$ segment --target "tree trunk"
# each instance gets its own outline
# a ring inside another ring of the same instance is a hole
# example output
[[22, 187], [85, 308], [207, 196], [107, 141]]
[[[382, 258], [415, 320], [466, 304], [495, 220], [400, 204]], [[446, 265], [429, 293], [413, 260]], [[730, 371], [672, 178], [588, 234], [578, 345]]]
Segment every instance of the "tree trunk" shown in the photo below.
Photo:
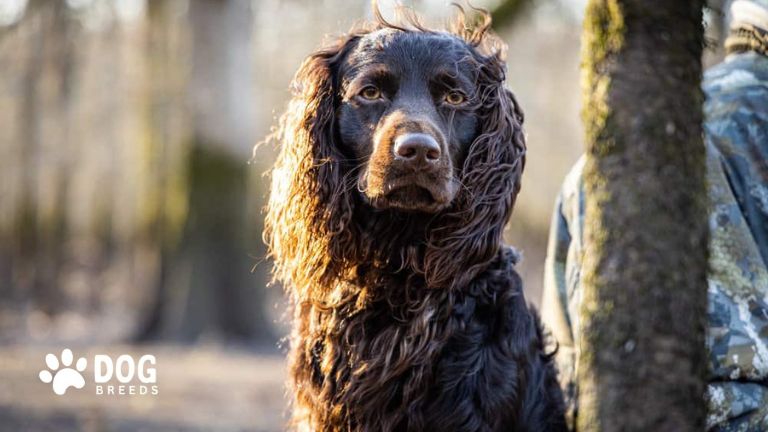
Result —
[[149, 252], [157, 255], [157, 274], [154, 280], [152, 295], [145, 307], [147, 315], [139, 327], [135, 336], [136, 341], [145, 341], [159, 338], [165, 325], [164, 315], [169, 308], [169, 288], [182, 228], [186, 220], [188, 191], [183, 166], [184, 146], [187, 142], [184, 119], [184, 73], [181, 59], [183, 26], [178, 14], [178, 4], [173, 0], [153, 0], [147, 4], [146, 41], [146, 72], [149, 79], [146, 87], [144, 139], [141, 155], [141, 161], [145, 175], [140, 178], [141, 208], [139, 213], [140, 241], [149, 245]]
[[534, 3], [532, 0], [503, 0], [491, 11], [494, 28], [498, 30], [504, 27], [510, 26], [518, 20]]
[[702, 142], [701, 58], [703, 41], [702, 0], [651, 2], [640, 0], [589, 0], [584, 25], [583, 79], [585, 96], [584, 121], [587, 134], [587, 162], [584, 175], [586, 198], [584, 281], [580, 336], [578, 429], [582, 431], [698, 431], [704, 428], [705, 353], [707, 233], [705, 170], [705, 148]]
[[156, 310], [143, 337], [147, 338], [147, 333], [157, 332], [160, 337], [192, 342], [205, 335], [219, 336], [225, 339], [251, 342], [270, 338], [270, 329], [266, 318], [264, 280], [259, 280], [250, 273], [258, 255], [260, 226], [247, 220], [247, 163], [254, 140], [252, 127], [254, 120], [251, 56], [252, 14], [250, 0], [192, 0], [189, 6], [192, 66], [187, 90], [192, 129], [186, 166], [187, 212], [186, 223], [179, 242], [166, 258], [172, 260], [172, 267], [159, 297]]
[[[11, 227], [2, 226], [4, 245], [10, 244], [13, 249], [2, 254], [10, 257], [2, 270], [11, 272], [1, 277], [9, 283], [0, 288], [2, 296], [23, 304], [27, 303], [51, 316], [66, 310], [67, 306], [59, 286], [64, 252], [64, 241], [68, 227], [66, 218], [65, 201], [69, 187], [64, 157], [52, 158], [45, 130], [47, 122], [59, 128], [57, 146], [68, 148], [69, 129], [67, 119], [72, 107], [71, 89], [74, 77], [73, 68], [75, 26], [68, 14], [66, 3], [44, 2], [38, 0], [29, 2], [27, 9], [28, 20], [37, 24], [37, 30], [30, 26], [28, 45], [20, 48], [27, 51], [21, 91], [19, 121], [15, 126], [19, 128], [17, 147], [21, 176], [10, 183], [16, 183], [20, 190], [18, 194], [19, 206], [11, 217]], [[53, 76], [57, 83], [51, 86]]]

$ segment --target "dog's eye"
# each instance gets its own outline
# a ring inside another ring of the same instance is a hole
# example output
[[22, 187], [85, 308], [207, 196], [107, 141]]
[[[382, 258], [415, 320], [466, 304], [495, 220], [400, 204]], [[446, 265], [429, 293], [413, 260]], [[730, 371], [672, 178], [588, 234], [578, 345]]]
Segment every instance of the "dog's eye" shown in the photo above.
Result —
[[465, 95], [463, 93], [456, 91], [451, 91], [445, 95], [444, 99], [446, 103], [453, 105], [458, 105], [464, 103], [466, 99]]
[[361, 92], [360, 91], [360, 96], [367, 100], [376, 100], [381, 98], [381, 91], [377, 88], [373, 86], [368, 86], [364, 88], [363, 88]]

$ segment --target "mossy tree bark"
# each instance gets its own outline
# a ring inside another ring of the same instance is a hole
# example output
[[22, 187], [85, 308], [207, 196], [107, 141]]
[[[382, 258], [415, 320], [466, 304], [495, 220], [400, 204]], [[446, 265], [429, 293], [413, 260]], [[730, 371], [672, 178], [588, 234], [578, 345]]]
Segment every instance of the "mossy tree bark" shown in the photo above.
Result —
[[587, 134], [587, 162], [584, 175], [586, 198], [584, 280], [580, 333], [578, 430], [583, 431], [698, 431], [704, 428], [705, 353], [707, 232], [705, 172], [705, 148], [702, 142], [701, 58], [703, 41], [702, 0], [651, 2], [640, 0], [590, 0], [585, 17], [583, 67], [585, 102], [583, 117]]

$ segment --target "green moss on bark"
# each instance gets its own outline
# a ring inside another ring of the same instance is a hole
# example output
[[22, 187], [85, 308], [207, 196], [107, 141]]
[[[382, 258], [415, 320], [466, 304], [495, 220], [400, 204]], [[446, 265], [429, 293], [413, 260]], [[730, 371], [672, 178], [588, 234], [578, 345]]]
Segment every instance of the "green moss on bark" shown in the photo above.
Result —
[[587, 144], [587, 161], [584, 174], [586, 200], [584, 282], [580, 332], [578, 429], [582, 431], [691, 431], [703, 429], [705, 347], [707, 230], [706, 225], [705, 152], [701, 137], [700, 57], [703, 38], [701, 24], [701, 0], [649, 4], [640, 0], [590, 0], [585, 18], [583, 63], [584, 119]]

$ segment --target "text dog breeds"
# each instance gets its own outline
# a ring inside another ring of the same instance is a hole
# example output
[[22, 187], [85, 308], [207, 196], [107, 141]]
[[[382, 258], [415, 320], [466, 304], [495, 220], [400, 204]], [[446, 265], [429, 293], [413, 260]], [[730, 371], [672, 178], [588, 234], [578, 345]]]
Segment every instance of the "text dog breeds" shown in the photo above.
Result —
[[133, 355], [125, 354], [115, 357], [104, 354], [95, 354], [91, 362], [84, 357], [79, 357], [75, 363], [72, 351], [67, 348], [62, 351], [60, 356], [50, 353], [45, 356], [45, 362], [46, 368], [41, 370], [38, 376], [43, 383], [50, 384], [54, 393], [60, 396], [65, 395], [69, 389], [83, 389], [88, 381], [86, 369], [92, 365], [93, 371], [93, 381], [96, 395], [115, 395], [159, 395], [159, 389], [157, 382], [157, 361], [155, 356], [151, 354], [144, 354], [136, 359]]
[[[108, 355], [99, 354], [94, 356], [94, 381], [96, 385], [96, 394], [116, 395], [144, 395], [148, 394], [157, 395], [159, 391], [157, 384], [156, 358], [153, 354], [142, 355], [136, 363], [132, 356], [125, 354], [118, 357], [114, 360]], [[111, 383], [114, 377], [118, 384]], [[136, 378], [140, 384], [135, 383]]]

